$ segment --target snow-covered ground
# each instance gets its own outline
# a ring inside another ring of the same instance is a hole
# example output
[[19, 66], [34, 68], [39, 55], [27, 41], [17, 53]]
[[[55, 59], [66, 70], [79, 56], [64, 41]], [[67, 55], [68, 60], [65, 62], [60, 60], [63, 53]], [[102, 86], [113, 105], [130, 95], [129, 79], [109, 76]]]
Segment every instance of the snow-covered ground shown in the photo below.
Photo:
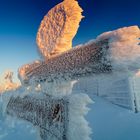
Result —
[[90, 126], [91, 126], [93, 131], [92, 138], [94, 140], [139, 140], [140, 138], [140, 113], [135, 114], [134, 112], [128, 110], [112, 104], [98, 97], [93, 97], [95, 102], [94, 104], [90, 106], [92, 108], [86, 118], [90, 122]]

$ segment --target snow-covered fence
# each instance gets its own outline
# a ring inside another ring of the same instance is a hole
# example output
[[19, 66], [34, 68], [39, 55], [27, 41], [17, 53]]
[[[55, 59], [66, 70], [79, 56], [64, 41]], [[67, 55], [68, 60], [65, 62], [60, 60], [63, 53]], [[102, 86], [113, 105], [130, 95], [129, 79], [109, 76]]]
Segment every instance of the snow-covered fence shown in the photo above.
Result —
[[88, 125], [88, 123], [84, 118], [86, 114], [87, 114], [89, 110], [87, 106], [87, 104], [92, 103], [92, 101], [87, 95], [83, 94], [76, 94], [60, 97], [62, 98], [43, 94], [42, 96], [29, 95], [22, 97], [24, 96], [12, 96], [9, 101], [5, 110], [6, 114], [29, 122], [33, 124], [34, 126], [38, 127], [39, 132], [41, 140], [82, 140], [90, 140], [91, 129]]
[[108, 42], [109, 41], [105, 40], [104, 41], [96, 42], [91, 42], [84, 45], [82, 47], [80, 46], [73, 49], [55, 57], [51, 58], [47, 61], [41, 62], [34, 62], [36, 63], [26, 65], [20, 68], [19, 73], [19, 77], [22, 83], [28, 85], [34, 83], [39, 83], [47, 81], [48, 82], [52, 82], [58, 79], [65, 80], [72, 80], [77, 79], [80, 77], [90, 76], [92, 74], [106, 73], [111, 72], [111, 64], [109, 60], [107, 60], [108, 46]]
[[61, 99], [54, 98], [50, 96], [46, 96], [45, 98], [41, 99], [29, 96], [21, 97], [14, 97], [12, 96], [7, 106], [6, 112], [7, 114], [30, 122], [34, 125], [39, 127], [40, 131], [40, 136], [42, 139], [43, 140], [53, 139], [54, 140], [67, 140], [67, 136], [68, 116], [68, 99], [63, 98]]

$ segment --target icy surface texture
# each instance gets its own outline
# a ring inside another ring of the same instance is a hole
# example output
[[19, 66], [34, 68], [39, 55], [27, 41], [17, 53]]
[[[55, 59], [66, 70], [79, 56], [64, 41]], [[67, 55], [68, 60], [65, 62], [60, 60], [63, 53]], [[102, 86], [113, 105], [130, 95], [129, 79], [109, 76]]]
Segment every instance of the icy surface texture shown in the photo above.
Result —
[[41, 99], [38, 95], [37, 97], [27, 95], [29, 96], [24, 96], [23, 98], [19, 96], [17, 97], [11, 97], [9, 102], [7, 106], [6, 113], [11, 116], [13, 116], [30, 122], [34, 125], [39, 127], [38, 128], [40, 132], [40, 137], [44, 140], [50, 139], [51, 140], [62, 140], [66, 139], [67, 130], [68, 122], [68, 101], [65, 99], [60, 99], [54, 98], [50, 96], [45, 96]]
[[[2, 108], [4, 113], [20, 120], [24, 120], [29, 122], [33, 125], [36, 126], [41, 139], [44, 140], [66, 140], [64, 139], [71, 140], [82, 140], [90, 140], [91, 129], [89, 127], [88, 123], [85, 119], [84, 116], [88, 113], [89, 109], [87, 108], [87, 104], [92, 103], [91, 99], [86, 95], [78, 93], [79, 94], [72, 94], [65, 96], [53, 96], [45, 94], [41, 91], [35, 91], [31, 90], [30, 89], [29, 94], [27, 94], [29, 89], [20, 88], [15, 91], [13, 91], [3, 95], [3, 99], [2, 101], [3, 103]], [[63, 92], [65, 87], [64, 86], [62, 90]], [[79, 127], [80, 124], [80, 129]]]
[[48, 59], [53, 56], [57, 55], [68, 50], [72, 48], [72, 40], [75, 35], [76, 35], [79, 25], [80, 20], [81, 22], [82, 16], [82, 10], [77, 1], [75, 0], [64, 0], [63, 2], [57, 5], [49, 11], [42, 21], [39, 29], [37, 35], [37, 42], [39, 50], [44, 59]]
[[25, 65], [20, 68], [19, 68], [18, 72], [19, 78], [21, 81], [22, 83], [22, 80], [20, 79], [22, 79], [26, 80], [26, 76], [25, 75], [30, 71], [34, 71], [37, 67], [42, 66], [40, 65], [44, 62], [39, 61], [35, 61], [35, 62], [28, 64]]
[[[63, 80], [73, 80], [79, 78], [79, 77], [88, 76], [91, 74], [97, 73], [101, 73], [110, 72], [111, 70], [111, 65], [109, 61], [109, 60], [106, 59], [107, 53], [108, 48], [105, 42], [103, 44], [102, 42], [100, 43], [91, 42], [82, 46], [76, 47], [62, 54], [55, 57], [51, 58], [47, 61], [41, 63], [41, 65], [37, 65], [34, 69], [33, 66], [35, 64], [28, 65], [28, 69], [26, 69], [26, 65], [19, 69], [19, 76], [20, 79], [23, 84], [32, 84], [32, 82], [37, 82], [39, 83], [47, 81], [48, 82], [53, 82], [60, 79]], [[20, 73], [21, 73], [20, 71], [23, 71], [21, 75]]]
[[121, 28], [117, 30], [104, 33], [97, 37], [97, 41], [105, 40], [107, 39], [109, 40], [109, 44], [108, 44], [110, 49], [109, 50], [109, 56], [108, 56], [112, 63], [112, 65], [114, 68], [115, 69], [122, 69], [135, 70], [140, 68], [140, 45], [139, 47], [140, 39], [139, 41], [140, 35], [140, 30], [138, 26], [129, 26], [131, 27], [127, 27]]

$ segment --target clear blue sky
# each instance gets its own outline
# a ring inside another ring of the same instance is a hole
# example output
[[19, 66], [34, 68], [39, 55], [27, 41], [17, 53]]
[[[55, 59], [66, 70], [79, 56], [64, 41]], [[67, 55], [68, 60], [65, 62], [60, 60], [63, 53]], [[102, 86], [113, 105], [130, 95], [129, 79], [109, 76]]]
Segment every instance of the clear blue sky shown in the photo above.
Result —
[[[61, 2], [63, 0], [0, 0], [0, 75], [4, 70], [8, 69], [12, 69], [13, 71], [17, 71], [18, 67], [22, 65], [32, 61], [38, 59], [39, 57], [37, 53], [37, 48], [35, 38], [36, 40], [36, 34], [40, 23], [43, 17], [48, 11], [50, 9], [56, 4]], [[84, 11], [83, 15], [86, 17], [82, 21], [78, 33], [73, 41], [73, 45], [86, 42], [87, 41], [94, 38], [99, 34], [105, 31], [113, 30], [121, 27], [133, 25], [140, 25], [140, 0], [78, 0], [80, 4]]]

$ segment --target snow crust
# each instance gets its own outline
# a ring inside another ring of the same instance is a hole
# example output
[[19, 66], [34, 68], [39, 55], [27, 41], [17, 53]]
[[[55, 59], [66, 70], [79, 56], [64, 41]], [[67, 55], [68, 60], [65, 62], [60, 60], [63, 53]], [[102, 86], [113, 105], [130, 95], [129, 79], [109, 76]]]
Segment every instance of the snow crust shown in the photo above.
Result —
[[[79, 46], [72, 49], [55, 57], [51, 58], [47, 61], [42, 62], [39, 66], [35, 65], [38, 67], [34, 67], [35, 63], [31, 64], [28, 64], [28, 69], [26, 69], [26, 65], [21, 67], [19, 70], [19, 77], [22, 83], [26, 85], [29, 85], [33, 83], [38, 83], [48, 81], [46, 82], [51, 82], [51, 83], [60, 79], [64, 81], [67, 80], [71, 81], [81, 77], [97, 73], [97, 74], [102, 73], [107, 73], [111, 71], [111, 66], [110, 62], [106, 59], [107, 47], [105, 47], [106, 43], [105, 44], [101, 43], [90, 42], [82, 46]], [[21, 75], [20, 72], [20, 71], [23, 71]]]

